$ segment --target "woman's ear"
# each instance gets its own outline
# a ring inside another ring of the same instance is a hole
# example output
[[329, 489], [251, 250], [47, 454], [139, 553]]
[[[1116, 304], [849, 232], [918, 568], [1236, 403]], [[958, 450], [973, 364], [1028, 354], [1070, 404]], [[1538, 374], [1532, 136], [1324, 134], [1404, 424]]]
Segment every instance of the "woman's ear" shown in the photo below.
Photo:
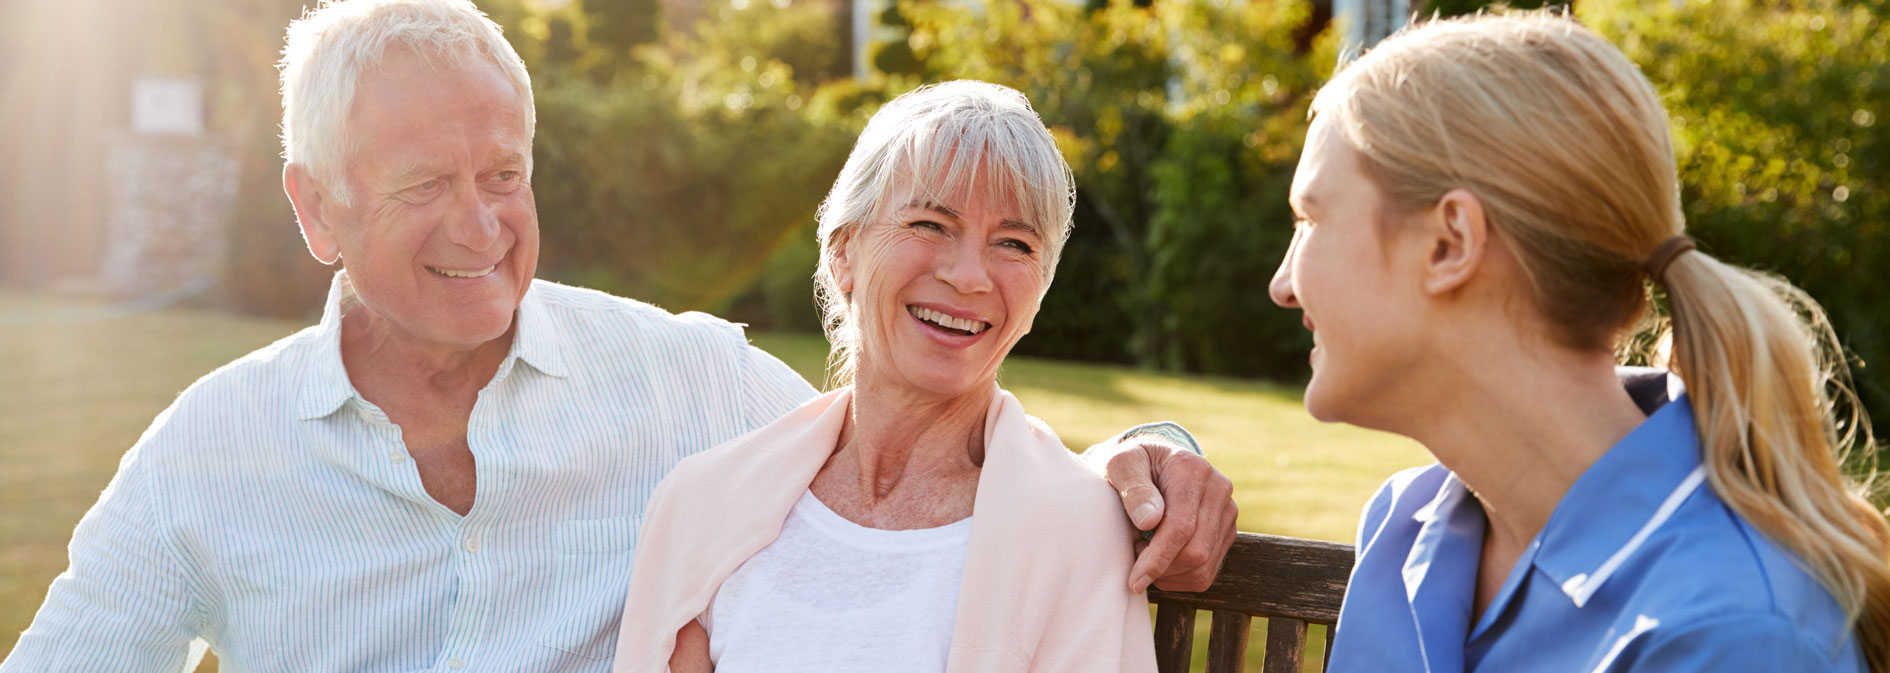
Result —
[[1445, 194], [1427, 216], [1424, 230], [1429, 250], [1424, 266], [1424, 290], [1433, 295], [1450, 293], [1464, 286], [1480, 271], [1489, 240], [1489, 227], [1480, 200], [1468, 190], [1456, 189]]
[[833, 251], [829, 270], [838, 288], [843, 295], [850, 295], [854, 285], [850, 262], [850, 258], [853, 227], [842, 227], [831, 233], [830, 246]]

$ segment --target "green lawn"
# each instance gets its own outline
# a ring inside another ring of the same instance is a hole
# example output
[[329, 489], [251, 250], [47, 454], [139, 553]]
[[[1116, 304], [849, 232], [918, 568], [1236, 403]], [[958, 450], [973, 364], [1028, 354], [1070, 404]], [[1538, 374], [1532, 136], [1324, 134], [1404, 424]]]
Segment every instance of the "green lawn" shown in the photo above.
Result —
[[[113, 475], [118, 459], [156, 415], [190, 382], [235, 357], [302, 328], [303, 324], [200, 311], [174, 310], [105, 319], [74, 320], [66, 305], [40, 296], [0, 293], [0, 652], [9, 651], [41, 601], [48, 583], [66, 566], [65, 547], [73, 527]], [[1374, 487], [1393, 470], [1429, 461], [1420, 447], [1396, 437], [1314, 422], [1300, 408], [1297, 389], [1253, 382], [1158, 375], [1127, 369], [1018, 358], [1007, 365], [1001, 380], [1031, 412], [1051, 423], [1072, 447], [1084, 447], [1136, 422], [1167, 418], [1188, 426], [1208, 449], [1211, 460], [1236, 483], [1241, 529], [1349, 542], [1359, 507]], [[758, 333], [753, 340], [818, 382], [826, 344], [816, 336]], [[1251, 642], [1257, 651], [1265, 633], [1257, 631]], [[1308, 650], [1318, 652], [1317, 628]]]

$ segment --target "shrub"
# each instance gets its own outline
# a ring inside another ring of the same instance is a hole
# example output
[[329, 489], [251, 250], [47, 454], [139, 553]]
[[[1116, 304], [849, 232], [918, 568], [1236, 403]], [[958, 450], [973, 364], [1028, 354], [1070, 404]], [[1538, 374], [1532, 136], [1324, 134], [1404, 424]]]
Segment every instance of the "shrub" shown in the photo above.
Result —
[[1890, 381], [1879, 371], [1890, 359], [1890, 291], [1885, 265], [1890, 263], [1890, 124], [1882, 120], [1890, 94], [1890, 26], [1884, 21], [1886, 4], [1806, 0], [1781, 3], [1723, 0], [1679, 4], [1598, 0], [1578, 5], [1579, 16], [1635, 60], [1663, 94], [1672, 119], [1689, 230], [1707, 252], [1730, 262], [1780, 273], [1822, 302], [1841, 338], [1856, 355], [1852, 374], [1881, 434], [1890, 427]]

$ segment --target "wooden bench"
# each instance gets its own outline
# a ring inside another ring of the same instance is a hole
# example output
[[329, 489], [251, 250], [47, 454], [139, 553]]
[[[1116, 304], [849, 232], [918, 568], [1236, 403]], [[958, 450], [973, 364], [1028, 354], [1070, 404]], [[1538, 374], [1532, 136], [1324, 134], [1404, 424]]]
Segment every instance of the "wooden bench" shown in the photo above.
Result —
[[[1206, 666], [1207, 673], [1235, 673], [1244, 669], [1250, 622], [1254, 616], [1268, 619], [1262, 673], [1301, 673], [1308, 624], [1335, 624], [1355, 556], [1352, 545], [1240, 532], [1215, 583], [1203, 593], [1180, 593], [1151, 589], [1149, 598], [1158, 606], [1154, 628], [1159, 673], [1185, 673], [1190, 667], [1197, 610], [1212, 611]], [[1329, 628], [1324, 651], [1328, 662], [1332, 643]]]

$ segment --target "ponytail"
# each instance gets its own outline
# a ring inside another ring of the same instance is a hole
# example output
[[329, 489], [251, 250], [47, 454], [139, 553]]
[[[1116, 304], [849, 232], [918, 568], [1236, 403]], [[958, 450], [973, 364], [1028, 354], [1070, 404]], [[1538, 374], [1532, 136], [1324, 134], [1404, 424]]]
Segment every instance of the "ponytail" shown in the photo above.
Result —
[[1853, 621], [1868, 667], [1874, 673], [1890, 673], [1890, 524], [1867, 498], [1869, 482], [1851, 483], [1842, 472], [1841, 463], [1849, 452], [1876, 450], [1866, 416], [1851, 386], [1841, 349], [1823, 311], [1809, 296], [1780, 277], [1733, 267], [1702, 253], [1679, 254], [1656, 280], [1666, 289], [1671, 323], [1671, 366], [1684, 382], [1693, 406], [1709, 482], [1722, 500], [1771, 539], [1799, 556], [1812, 574], [1820, 579]]

